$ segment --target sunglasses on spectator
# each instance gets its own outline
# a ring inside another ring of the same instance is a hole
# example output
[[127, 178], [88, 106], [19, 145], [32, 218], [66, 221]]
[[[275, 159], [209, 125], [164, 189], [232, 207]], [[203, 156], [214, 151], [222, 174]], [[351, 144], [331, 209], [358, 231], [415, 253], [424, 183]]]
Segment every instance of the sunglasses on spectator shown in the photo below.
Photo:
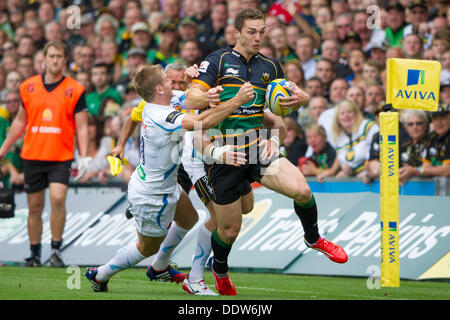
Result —
[[409, 122], [405, 124], [409, 127], [415, 126], [413, 125], [417, 126], [421, 126], [425, 123], [423, 122]]
[[341, 25], [337, 25], [337, 28], [351, 27], [353, 25], [349, 24], [345, 24]]
[[6, 104], [11, 103], [20, 102], [20, 99], [12, 99], [10, 100], [5, 100], [5, 102]]
[[3, 47], [2, 50], [5, 51], [9, 51], [14, 50], [14, 47], [12, 46], [8, 46], [10, 47]]

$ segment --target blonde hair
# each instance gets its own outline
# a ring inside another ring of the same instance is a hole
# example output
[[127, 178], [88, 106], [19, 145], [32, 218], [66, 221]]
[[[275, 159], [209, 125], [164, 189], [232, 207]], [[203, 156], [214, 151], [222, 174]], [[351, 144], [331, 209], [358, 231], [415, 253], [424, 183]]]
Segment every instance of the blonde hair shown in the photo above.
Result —
[[136, 75], [133, 81], [135, 88], [136, 92], [147, 102], [151, 102], [155, 96], [157, 86], [162, 85], [164, 80], [162, 74], [163, 70], [161, 65], [157, 64], [157, 65], [146, 66], [141, 69]]
[[363, 120], [363, 116], [356, 104], [348, 100], [344, 100], [337, 104], [336, 109], [333, 120], [332, 127], [332, 132], [335, 142], [337, 138], [341, 133], [345, 132], [343, 127], [340, 125], [339, 120], [339, 114], [342, 109], [347, 109], [355, 113], [355, 121], [351, 129], [351, 133], [355, 133], [359, 126]]
[[306, 131], [306, 135], [308, 135], [309, 132], [313, 132], [316, 133], [326, 140], [327, 139], [326, 132], [323, 126], [320, 125], [316, 123], [314, 123], [307, 127]]

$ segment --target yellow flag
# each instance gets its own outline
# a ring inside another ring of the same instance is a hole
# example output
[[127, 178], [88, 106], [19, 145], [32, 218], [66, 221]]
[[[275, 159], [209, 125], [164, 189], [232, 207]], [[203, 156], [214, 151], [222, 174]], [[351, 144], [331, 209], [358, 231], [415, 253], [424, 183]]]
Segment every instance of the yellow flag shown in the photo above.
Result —
[[109, 162], [110, 166], [110, 171], [113, 176], [115, 176], [121, 173], [123, 169], [123, 165], [127, 165], [128, 164], [128, 160], [125, 158], [119, 159], [121, 158], [110, 156], [111, 155], [107, 156], [107, 161]]
[[387, 76], [386, 93], [386, 98], [387, 104], [392, 104], [393, 109], [418, 109], [428, 111], [437, 111], [439, 100], [440, 78], [441, 64], [437, 61], [391, 58], [387, 60], [386, 78]]

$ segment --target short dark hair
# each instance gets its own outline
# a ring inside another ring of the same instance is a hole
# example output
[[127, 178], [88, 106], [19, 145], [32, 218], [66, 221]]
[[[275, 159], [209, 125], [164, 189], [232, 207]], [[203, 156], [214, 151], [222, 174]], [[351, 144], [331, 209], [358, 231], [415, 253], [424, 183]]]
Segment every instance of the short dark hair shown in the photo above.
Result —
[[263, 13], [258, 9], [250, 7], [239, 11], [235, 18], [234, 23], [235, 28], [239, 31], [241, 31], [244, 25], [246, 20], [265, 20], [265, 17]]

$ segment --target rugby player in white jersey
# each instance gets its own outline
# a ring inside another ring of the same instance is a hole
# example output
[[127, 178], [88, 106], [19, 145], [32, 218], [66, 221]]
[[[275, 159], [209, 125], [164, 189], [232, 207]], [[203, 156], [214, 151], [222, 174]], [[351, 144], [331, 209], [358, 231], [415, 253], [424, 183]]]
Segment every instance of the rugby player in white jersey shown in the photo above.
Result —
[[108, 280], [116, 273], [131, 267], [157, 252], [167, 233], [168, 228], [177, 212], [182, 211], [189, 211], [193, 217], [197, 215], [187, 195], [177, 183], [177, 171], [183, 146], [183, 129], [192, 131], [195, 127], [212, 128], [241, 105], [253, 99], [254, 93], [250, 83], [245, 84], [234, 98], [230, 100], [219, 109], [215, 108], [199, 114], [183, 113], [169, 106], [173, 94], [170, 80], [159, 65], [144, 67], [136, 76], [134, 81], [137, 93], [146, 101], [142, 116], [141, 139], [141, 157], [139, 165], [131, 176], [128, 188], [128, 200], [130, 204], [130, 211], [135, 218], [138, 236], [137, 242], [119, 250], [109, 262], [99, 268], [91, 267], [87, 268], [85, 275], [90, 281], [94, 291], [108, 291]]

